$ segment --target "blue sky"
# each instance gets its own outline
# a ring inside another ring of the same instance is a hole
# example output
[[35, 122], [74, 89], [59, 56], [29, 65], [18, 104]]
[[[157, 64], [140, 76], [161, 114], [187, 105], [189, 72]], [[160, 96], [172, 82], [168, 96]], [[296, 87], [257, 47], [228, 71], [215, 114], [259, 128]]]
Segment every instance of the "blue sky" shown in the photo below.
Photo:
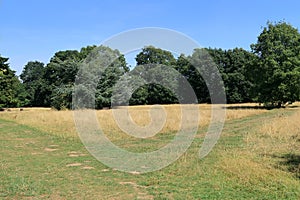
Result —
[[257, 37], [268, 20], [273, 21], [285, 20], [298, 29], [300, 25], [300, 1], [294, 0], [281, 1], [277, 0], [251, 0], [247, 1], [237, 0], [219, 0], [199, 1], [153, 0], [149, 1], [139, 0], [59, 0], [28, 0], [24, 1], [16, 0], [0, 0], [0, 17], [1, 21], [0, 42], [0, 52], [1, 56], [9, 57], [10, 66], [20, 74], [26, 62], [36, 60], [47, 63], [54, 53], [61, 50], [75, 49], [94, 44], [99, 45], [106, 39], [114, 35], [127, 30], [146, 27], [158, 27], [172, 29], [183, 33], [194, 39], [202, 46], [207, 47], [230, 48], [241, 47], [249, 50], [250, 44], [256, 42]]

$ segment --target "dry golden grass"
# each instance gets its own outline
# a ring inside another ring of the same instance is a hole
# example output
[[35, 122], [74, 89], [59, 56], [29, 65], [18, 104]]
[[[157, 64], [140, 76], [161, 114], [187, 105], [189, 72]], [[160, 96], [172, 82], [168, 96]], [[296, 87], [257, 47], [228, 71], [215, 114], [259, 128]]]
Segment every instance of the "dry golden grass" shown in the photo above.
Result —
[[[50, 180], [50, 189], [54, 191], [66, 190], [75, 186], [83, 187], [79, 191], [87, 191], [88, 195], [101, 195], [106, 198], [137, 198], [132, 194], [143, 192], [145, 198], [151, 199], [153, 196], [148, 196], [148, 192], [159, 198], [163, 193], [167, 197], [178, 199], [188, 199], [199, 198], [200, 194], [214, 195], [211, 199], [239, 199], [243, 198], [254, 199], [299, 199], [299, 180], [288, 170], [282, 170], [280, 166], [275, 166], [278, 160], [267, 155], [294, 153], [300, 155], [299, 121], [300, 113], [300, 108], [273, 110], [260, 118], [253, 117], [245, 119], [246, 123], [261, 124], [263, 126], [250, 126], [251, 130], [241, 129], [240, 120], [232, 123], [228, 123], [219, 142], [208, 159], [198, 162], [198, 154], [192, 154], [200, 149], [197, 142], [190, 147], [191, 153], [187, 152], [168, 169], [141, 176], [129, 176], [123, 173], [118, 173], [105, 168], [100, 168], [101, 172], [92, 165], [82, 164], [81, 151], [78, 143], [74, 142], [75, 146], [70, 149], [58, 148], [46, 146], [45, 151], [54, 153], [64, 151], [54, 156], [47, 156], [46, 165], [34, 165], [41, 168], [33, 168], [32, 164], [28, 164], [28, 169], [19, 171], [21, 173], [28, 170], [32, 175], [47, 168], [48, 163], [54, 163], [66, 159], [66, 154], [73, 161], [65, 163], [65, 170], [54, 171], [47, 176], [46, 184]], [[34, 110], [27, 109], [23, 111], [0, 112], [0, 117], [28, 125], [53, 134], [65, 137], [77, 137], [72, 111]], [[180, 110], [180, 105], [164, 105], [167, 118], [165, 125], [161, 132], [173, 131], [179, 128]], [[120, 131], [113, 118], [112, 110], [95, 111], [99, 121], [104, 129], [118, 135]], [[129, 108], [133, 120], [140, 125], [147, 125], [150, 121], [149, 110], [152, 106], [134, 106]], [[229, 120], [267, 112], [267, 110], [243, 109], [227, 109], [226, 119]], [[15, 153], [14, 142], [11, 148], [5, 148], [13, 152], [9, 154], [4, 153], [5, 157], [16, 155], [16, 162], [8, 162], [12, 167], [8, 166], [6, 170], [11, 169], [10, 174], [15, 174], [15, 166], [22, 166], [27, 163]], [[211, 105], [199, 105], [200, 120], [199, 125], [207, 125], [210, 120]], [[64, 140], [57, 140], [55, 144], [65, 145]], [[78, 174], [78, 179], [70, 177], [70, 173]], [[99, 184], [95, 176], [100, 177], [104, 180]], [[227, 105], [230, 106], [256, 106], [252, 104], [242, 105]], [[44, 160], [32, 159], [40, 164]], [[56, 193], [48, 195], [57, 199]], [[79, 194], [65, 193], [71, 197]], [[67, 181], [61, 182], [61, 177], [65, 177]], [[83, 181], [87, 183], [88, 188], [84, 188]], [[44, 194], [44, 186], [39, 189]], [[46, 176], [36, 175], [39, 179]], [[84, 170], [84, 177], [82, 171], [76, 171], [76, 169]], [[10, 177], [4, 183], [12, 181]], [[84, 197], [87, 193], [79, 193]], [[25, 136], [27, 129], [23, 127], [24, 131]], [[12, 185], [21, 183], [16, 181]], [[234, 140], [237, 134], [239, 139]], [[227, 145], [230, 141], [233, 145]], [[23, 154], [29, 154], [25, 150]], [[172, 192], [178, 190], [178, 194]], [[41, 139], [41, 143], [46, 142]]]
[[[300, 126], [299, 122], [300, 116], [300, 108], [297, 108], [300, 104], [296, 102], [296, 108], [277, 110], [276, 116], [271, 118], [266, 118], [260, 122], [262, 125], [248, 132], [244, 130], [243, 134], [244, 138], [245, 146], [237, 151], [237, 149], [227, 149], [220, 152], [221, 158], [217, 166], [224, 171], [227, 175], [232, 177], [242, 184], [256, 185], [269, 180], [271, 186], [275, 182], [285, 185], [298, 185], [297, 179], [289, 179], [294, 175], [288, 172], [300, 175], [300, 166], [297, 160], [300, 153]], [[294, 160], [288, 161], [286, 156], [294, 156]]]
[[247, 182], [248, 183], [251, 181], [259, 179], [263, 179], [267, 177], [272, 179], [272, 177], [269, 177], [269, 172], [268, 174], [269, 169], [266, 168], [263, 163], [254, 162], [254, 161], [250, 159], [253, 156], [248, 152], [235, 152], [235, 154], [231, 157], [227, 155], [224, 155], [224, 159], [222, 161], [222, 165], [218, 165], [225, 171], [229, 174], [236, 177], [243, 182]]
[[247, 151], [239, 151], [235, 150], [224, 153], [221, 160], [216, 164], [216, 168], [224, 172], [228, 180], [233, 181], [240, 184], [240, 185], [247, 186], [249, 190], [265, 183], [267, 183], [264, 190], [273, 190], [275, 185], [282, 185], [288, 187], [295, 186], [297, 187], [299, 185], [299, 181], [290, 173], [288, 171], [282, 170], [278, 167], [274, 167], [271, 162], [265, 162], [265, 160], [258, 160], [257, 157], [254, 153]]
[[264, 120], [261, 127], [254, 133], [247, 136], [246, 139], [247, 144], [251, 146], [253, 151], [260, 152], [264, 155], [268, 155], [273, 154], [286, 152], [287, 153], [292, 153], [296, 150], [300, 151], [300, 125], [299, 121], [300, 117], [300, 109], [297, 109], [297, 111], [291, 115], [288, 115], [284, 113], [279, 113], [274, 120], [269, 121], [268, 119]]
[[[76, 128], [74, 124], [73, 113], [72, 111], [57, 111], [46, 108], [25, 108], [24, 111], [13, 110], [10, 112], [0, 112], [0, 118], [13, 120], [21, 124], [28, 125], [47, 132], [64, 137], [77, 137]], [[180, 129], [181, 117], [181, 105], [163, 105], [163, 109], [166, 116], [166, 121], [160, 133], [176, 131]], [[96, 112], [98, 120], [104, 132], [116, 133], [120, 133], [122, 132], [115, 121], [112, 110], [100, 110]], [[150, 112], [151, 106], [130, 106], [129, 109], [130, 116], [135, 123], [140, 126], [147, 126], [151, 121]], [[226, 109], [226, 120], [236, 119], [265, 112], [267, 110], [254, 109]], [[199, 105], [193, 105], [195, 109], [199, 109], [199, 117], [200, 115], [199, 126], [202, 127], [209, 124], [211, 115], [211, 111], [212, 105], [206, 104], [201, 104]], [[254, 106], [257, 104], [235, 104], [229, 106]]]

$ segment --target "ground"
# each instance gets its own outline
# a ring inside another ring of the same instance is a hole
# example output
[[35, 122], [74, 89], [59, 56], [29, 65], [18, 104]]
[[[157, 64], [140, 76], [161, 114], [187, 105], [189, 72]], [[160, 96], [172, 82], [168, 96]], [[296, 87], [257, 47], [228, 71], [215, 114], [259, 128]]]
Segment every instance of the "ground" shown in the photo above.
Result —
[[[199, 159], [199, 148], [202, 144], [208, 119], [204, 116], [199, 130], [189, 150], [175, 162], [162, 170], [144, 174], [119, 172], [104, 165], [89, 154], [74, 131], [70, 115], [71, 111], [51, 111], [47, 110], [25, 111], [13, 111], [0, 114], [0, 150], [1, 154], [0, 167], [0, 199], [7, 199], [300, 199], [300, 128], [298, 122], [300, 115], [300, 108], [296, 106], [290, 108], [273, 110], [245, 109], [232, 107], [227, 110], [227, 119], [220, 139], [211, 153], [203, 159]], [[138, 140], [126, 137], [119, 133], [112, 124], [108, 125], [106, 130], [114, 130], [107, 135], [120, 147], [135, 151], [141, 151], [141, 149], [154, 150], [165, 144], [173, 137], [176, 123], [171, 119], [167, 128], [163, 129], [162, 133], [147, 141]], [[110, 111], [101, 111], [97, 113], [99, 120], [108, 116]], [[137, 123], [146, 123], [140, 115], [135, 114]], [[145, 112], [144, 107], [135, 107], [132, 112]], [[203, 113], [208, 115], [208, 106], [200, 106]], [[166, 111], [174, 114], [173, 106]], [[35, 124], [39, 120], [43, 125]]]

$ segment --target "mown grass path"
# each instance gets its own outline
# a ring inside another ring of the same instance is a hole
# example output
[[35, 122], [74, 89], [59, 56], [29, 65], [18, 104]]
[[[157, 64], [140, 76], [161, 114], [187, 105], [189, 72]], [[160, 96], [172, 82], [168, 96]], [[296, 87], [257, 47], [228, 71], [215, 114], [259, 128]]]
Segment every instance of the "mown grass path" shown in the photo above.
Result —
[[[243, 139], [245, 135], [249, 134], [259, 127], [264, 120], [271, 120], [279, 116], [291, 115], [296, 110], [290, 109], [279, 109], [260, 114], [226, 122], [222, 135], [214, 149], [206, 158], [199, 160], [198, 153], [206, 129], [202, 128], [187, 152], [174, 163], [159, 171], [140, 175], [124, 173], [108, 168], [93, 158], [85, 149], [81, 142], [77, 139], [68, 139], [54, 136], [27, 126], [17, 124], [11, 121], [0, 120], [0, 150], [1, 154], [0, 167], [0, 199], [300, 199], [300, 182], [298, 178], [286, 172], [275, 169], [270, 166], [270, 171], [253, 170], [252, 166], [265, 166], [242, 152], [247, 148]], [[244, 168], [243, 163], [258, 164]], [[274, 176], [274, 169], [277, 175]], [[235, 167], [237, 163], [239, 167]]]

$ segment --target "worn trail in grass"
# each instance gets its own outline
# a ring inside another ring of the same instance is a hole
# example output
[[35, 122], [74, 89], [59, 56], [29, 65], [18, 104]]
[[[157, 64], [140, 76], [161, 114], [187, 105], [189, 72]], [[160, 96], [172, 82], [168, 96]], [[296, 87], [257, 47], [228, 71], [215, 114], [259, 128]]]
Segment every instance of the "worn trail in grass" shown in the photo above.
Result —
[[[206, 158], [199, 160], [198, 154], [206, 128], [201, 129], [188, 151], [174, 163], [159, 171], [139, 175], [120, 172], [108, 168], [90, 156], [78, 139], [64, 138], [45, 133], [31, 127], [20, 125], [10, 121], [0, 120], [0, 150], [1, 154], [0, 167], [0, 198], [9, 199], [143, 199], [300, 199], [300, 180], [294, 174], [275, 167], [269, 163], [262, 163], [258, 154], [249, 150], [247, 144], [244, 140], [247, 135], [253, 133], [266, 120], [271, 121], [279, 117], [292, 115], [297, 109], [279, 109], [256, 115], [228, 121], [225, 126], [221, 138], [213, 150]], [[127, 144], [128, 149], [137, 149], [131, 144]]]

